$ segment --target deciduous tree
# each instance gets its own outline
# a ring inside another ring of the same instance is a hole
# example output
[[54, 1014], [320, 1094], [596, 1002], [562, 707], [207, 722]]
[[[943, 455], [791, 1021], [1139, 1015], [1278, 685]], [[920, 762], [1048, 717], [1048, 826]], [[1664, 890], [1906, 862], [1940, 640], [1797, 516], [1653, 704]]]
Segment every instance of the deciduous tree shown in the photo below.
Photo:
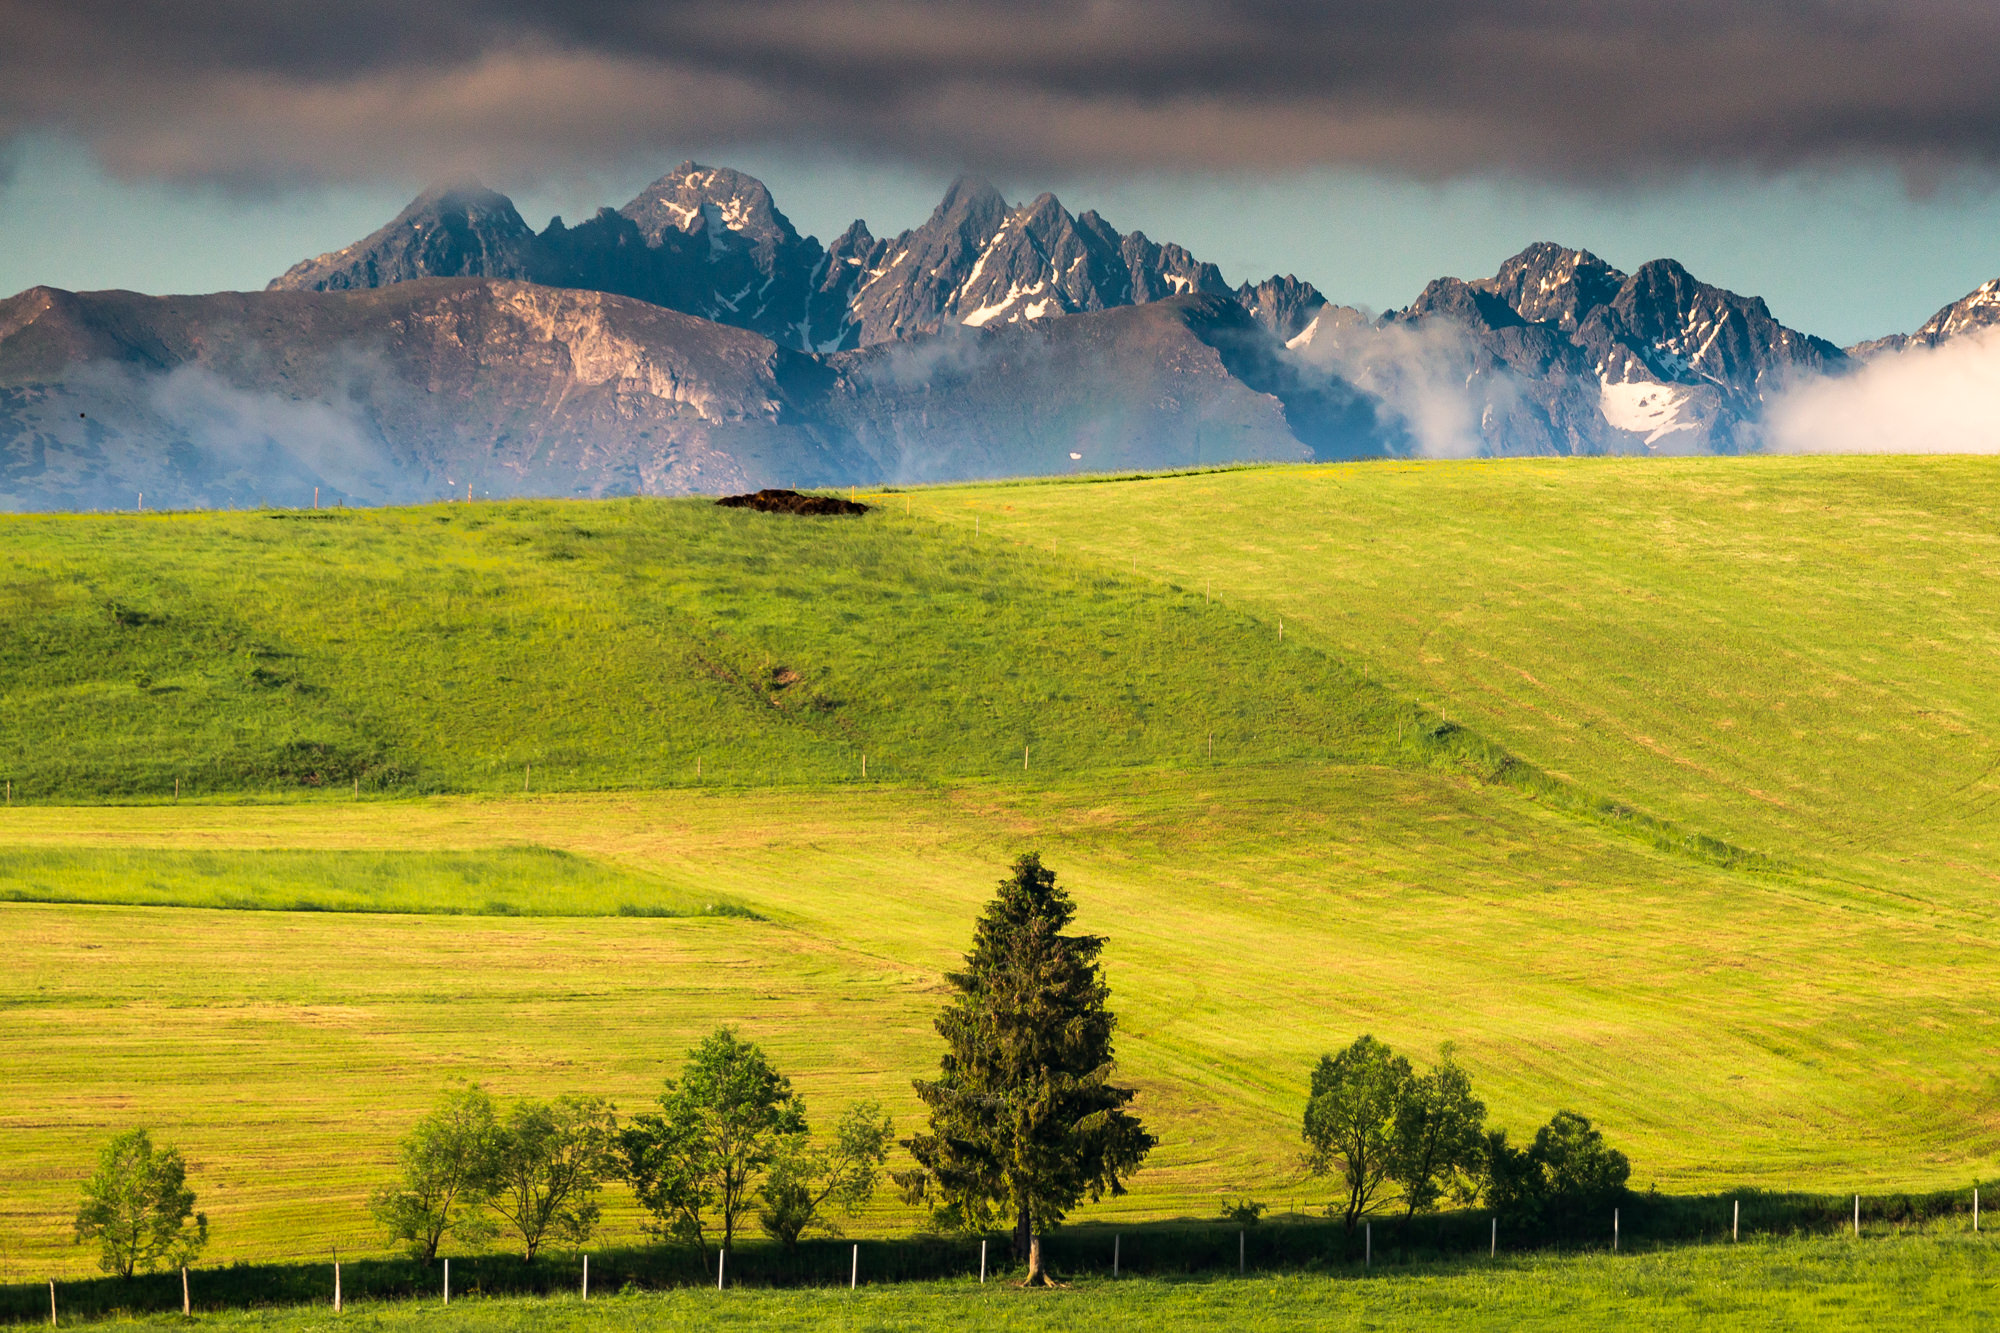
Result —
[[369, 1206], [390, 1237], [405, 1244], [413, 1256], [427, 1265], [433, 1262], [446, 1235], [471, 1246], [491, 1238], [497, 1228], [484, 1211], [495, 1185], [495, 1165], [499, 1132], [492, 1098], [477, 1084], [447, 1090], [434, 1110], [419, 1122], [399, 1145], [400, 1180], [374, 1193]]
[[1432, 1209], [1447, 1192], [1463, 1201], [1475, 1195], [1486, 1159], [1485, 1106], [1473, 1095], [1470, 1077], [1454, 1060], [1451, 1044], [1446, 1043], [1434, 1068], [1406, 1080], [1396, 1107], [1386, 1173], [1401, 1189], [1406, 1206], [1406, 1220], [1417, 1211]]
[[1508, 1145], [1504, 1131], [1496, 1131], [1487, 1136], [1487, 1203], [1501, 1219], [1512, 1225], [1568, 1228], [1597, 1223], [1624, 1192], [1631, 1166], [1623, 1153], [1611, 1147], [1585, 1116], [1567, 1110], [1558, 1112], [1525, 1150]]
[[186, 1166], [179, 1150], [169, 1145], [156, 1150], [146, 1130], [136, 1128], [114, 1137], [102, 1150], [97, 1171], [86, 1184], [74, 1225], [77, 1242], [97, 1241], [101, 1270], [128, 1279], [135, 1272], [191, 1263], [207, 1241], [208, 1225], [205, 1215], [194, 1211], [196, 1196], [186, 1184]]
[[804, 1108], [788, 1081], [754, 1044], [741, 1041], [725, 1026], [690, 1051], [679, 1083], [669, 1081], [660, 1099], [661, 1113], [638, 1116], [620, 1137], [627, 1173], [642, 1204], [658, 1218], [657, 1230], [670, 1238], [705, 1247], [709, 1226], [720, 1224], [722, 1249], [728, 1250], [745, 1215], [750, 1211], [759, 1181], [788, 1139], [806, 1132]]
[[782, 1145], [770, 1165], [760, 1192], [764, 1205], [758, 1219], [764, 1231], [791, 1249], [808, 1229], [841, 1234], [828, 1213], [835, 1207], [848, 1216], [873, 1196], [893, 1133], [892, 1122], [876, 1102], [863, 1102], [850, 1107], [838, 1123], [831, 1144], [819, 1144], [806, 1134], [795, 1135]]
[[581, 1244], [589, 1238], [600, 1212], [596, 1196], [604, 1178], [619, 1171], [615, 1120], [610, 1105], [601, 1098], [570, 1095], [548, 1102], [525, 1099], [515, 1104], [495, 1137], [493, 1208], [522, 1239], [524, 1262], [532, 1262], [545, 1240], [556, 1239]]
[[1381, 1188], [1388, 1181], [1395, 1150], [1396, 1117], [1412, 1075], [1410, 1064], [1372, 1036], [1365, 1034], [1337, 1055], [1324, 1055], [1313, 1072], [1303, 1125], [1307, 1170], [1315, 1176], [1338, 1173], [1348, 1192], [1344, 1202], [1336, 1207], [1351, 1232], [1361, 1217], [1378, 1207]]
[[1074, 903], [1034, 854], [1019, 859], [980, 918], [964, 969], [946, 975], [954, 994], [935, 1022], [946, 1044], [938, 1079], [915, 1081], [916, 1092], [929, 1110], [929, 1132], [904, 1141], [919, 1169], [896, 1176], [912, 1202], [930, 1202], [942, 1223], [969, 1229], [986, 1225], [1000, 1209], [1014, 1222], [1016, 1252], [1028, 1260], [1028, 1284], [1049, 1282], [1042, 1263], [1041, 1237], [1084, 1199], [1119, 1193], [1157, 1141], [1127, 1109], [1134, 1092], [1113, 1083], [1113, 1017], [1098, 962], [1103, 938], [1062, 933], [1074, 917]]

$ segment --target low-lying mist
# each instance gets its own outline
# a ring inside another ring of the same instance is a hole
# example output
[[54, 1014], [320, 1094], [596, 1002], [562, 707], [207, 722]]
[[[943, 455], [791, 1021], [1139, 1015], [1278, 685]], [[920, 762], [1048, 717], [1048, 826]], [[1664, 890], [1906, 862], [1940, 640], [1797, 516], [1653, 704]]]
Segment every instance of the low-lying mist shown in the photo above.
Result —
[[1765, 448], [1774, 453], [2000, 453], [2000, 326], [1931, 347], [1919, 346], [1879, 356], [1849, 375], [1808, 380], [1783, 393], [1767, 409], [1764, 426]]

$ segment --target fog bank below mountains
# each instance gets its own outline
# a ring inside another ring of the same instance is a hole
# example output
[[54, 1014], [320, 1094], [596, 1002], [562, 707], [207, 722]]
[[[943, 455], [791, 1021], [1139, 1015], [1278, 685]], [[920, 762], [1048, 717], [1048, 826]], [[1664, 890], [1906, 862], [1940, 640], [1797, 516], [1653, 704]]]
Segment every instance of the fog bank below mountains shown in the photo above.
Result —
[[1767, 411], [1764, 435], [1767, 450], [1784, 453], [2000, 453], [2000, 328], [1992, 328], [1931, 347], [1918, 346], [1879, 356], [1849, 375], [1810, 380], [1780, 395]]

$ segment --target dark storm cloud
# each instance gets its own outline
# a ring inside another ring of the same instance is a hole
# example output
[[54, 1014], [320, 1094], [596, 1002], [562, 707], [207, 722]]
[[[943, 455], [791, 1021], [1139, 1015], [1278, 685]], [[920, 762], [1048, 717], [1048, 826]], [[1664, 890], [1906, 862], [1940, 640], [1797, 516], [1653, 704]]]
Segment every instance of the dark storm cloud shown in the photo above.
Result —
[[2000, 9], [1987, 0], [1604, 1], [1566, 4], [1460, 0], [1096, 0], [743, 0], [691, 3], [358, 0], [340, 5], [214, 0], [136, 6], [100, 0], [0, 0], [0, 137], [40, 127], [84, 137], [115, 171], [174, 179], [273, 180], [481, 170], [519, 177], [675, 151], [681, 144], [766, 141], [1002, 169], [1277, 168], [1355, 163], [1430, 176], [1483, 170], [1606, 182], [1697, 169], [1887, 162], [1917, 178], [2000, 160]]

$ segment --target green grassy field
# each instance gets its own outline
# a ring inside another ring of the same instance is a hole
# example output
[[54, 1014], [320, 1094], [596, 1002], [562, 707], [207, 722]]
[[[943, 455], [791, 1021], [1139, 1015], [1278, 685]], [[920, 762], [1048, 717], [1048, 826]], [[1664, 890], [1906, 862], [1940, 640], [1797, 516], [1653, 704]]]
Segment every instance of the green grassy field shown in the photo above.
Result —
[[[1146, 1327], [1155, 1330], [1270, 1329], [1398, 1330], [1463, 1329], [1818, 1329], [1859, 1324], [1983, 1327], [1992, 1317], [1992, 1291], [2000, 1273], [2000, 1249], [1987, 1239], [1914, 1235], [1863, 1243], [1821, 1239], [1689, 1248], [1638, 1255], [1543, 1255], [1494, 1261], [1377, 1268], [1373, 1273], [1289, 1273], [1172, 1280], [1085, 1278], [1062, 1290], [1035, 1292], [962, 1280], [827, 1290], [678, 1290], [664, 1293], [522, 1298], [356, 1303], [337, 1321], [326, 1306], [203, 1313], [200, 1321], [213, 1328], [288, 1332], [324, 1328], [604, 1331], [651, 1333], [723, 1328], [901, 1331], [952, 1329], [1056, 1330]], [[147, 1326], [182, 1323], [179, 1313], [130, 1320]]]
[[[78, 1179], [105, 1133], [138, 1122], [187, 1144], [222, 1258], [275, 1258], [376, 1245], [361, 1202], [387, 1169], [394, 1136], [451, 1075], [478, 1075], [502, 1093], [596, 1090], [639, 1110], [686, 1047], [716, 1022], [737, 1022], [794, 1073], [817, 1116], [873, 1095], [911, 1124], [910, 1078], [933, 1064], [939, 981], [1009, 857], [1039, 848], [1078, 895], [1084, 926], [1105, 933], [1124, 1066], [1163, 1145], [1131, 1195], [1088, 1216], [1211, 1215], [1223, 1193], [1300, 1203], [1295, 1128], [1311, 1059], [1367, 1030], [1420, 1057], [1453, 1039], [1498, 1121], [1523, 1133], [1563, 1105], [1591, 1114], [1661, 1190], [1923, 1188], [1965, 1185], [2000, 1168], [2000, 862], [1988, 839], [2000, 704], [1982, 687], [2000, 627], [1990, 567], [2000, 536], [1975, 499], [2000, 469], [1990, 460], [1812, 459], [1262, 469], [1139, 481], [922, 490], [861, 521], [809, 525], [669, 501], [455, 507], [310, 519], [230, 515], [0, 520], [0, 748], [17, 802], [0, 814], [0, 887], [35, 878], [44, 897], [154, 894], [175, 906], [0, 902], [0, 1086], [0, 1265], [14, 1276], [87, 1270], [64, 1234]], [[216, 911], [235, 898], [279, 907], [313, 893], [466, 916]], [[636, 886], [663, 908], [734, 904], [756, 917], [617, 917]], [[858, 1231], [907, 1232], [916, 1219], [884, 1200]], [[1758, 859], [1677, 850], [1701, 836], [1764, 854]], [[635, 1236], [631, 1206], [614, 1197], [606, 1234]], [[1575, 816], [1601, 798], [1655, 819]]]
[[168, 906], [281, 911], [556, 916], [681, 916], [742, 914], [745, 909], [728, 898], [543, 847], [502, 847], [471, 852], [146, 849], [58, 846], [0, 848], [0, 901]]
[[1299, 635], [1531, 762], [1688, 828], [1919, 901], [1991, 904], [2000, 881], [2000, 697], [1989, 685], [2000, 665], [2000, 514], [1989, 502], [2000, 468], [1991, 458], [1927, 457], [1557, 460], [1258, 469], [1107, 485], [1033, 484], [924, 493], [922, 513], [1025, 543], [1056, 541], [1078, 558], [1201, 588], [1258, 617], [1282, 615]]
[[[527, 503], [385, 511], [6, 518], [0, 593], [0, 769], [20, 802], [346, 788], [354, 793], [677, 786], [821, 783], [876, 779], [1077, 772], [1163, 763], [1389, 755], [1404, 708], [1318, 652], [1284, 645], [1246, 615], [1106, 569], [1081, 569], [884, 510], [861, 520], [806, 522], [692, 502], [622, 501], [596, 504]], [[1405, 741], [1419, 746], [1419, 721], [1410, 712]]]

